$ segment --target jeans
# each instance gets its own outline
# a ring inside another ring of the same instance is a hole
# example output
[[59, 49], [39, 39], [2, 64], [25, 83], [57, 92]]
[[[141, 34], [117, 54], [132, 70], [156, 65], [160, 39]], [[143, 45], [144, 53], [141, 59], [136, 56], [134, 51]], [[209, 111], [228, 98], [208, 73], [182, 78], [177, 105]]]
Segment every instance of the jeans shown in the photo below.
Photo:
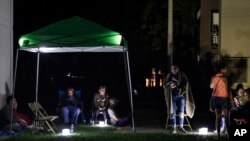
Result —
[[121, 127], [129, 125], [129, 118], [127, 117], [123, 117], [125, 118], [120, 118], [117, 122], [116, 120], [115, 126]]
[[[177, 94], [179, 95], [173, 95], [172, 99], [173, 101], [173, 109], [174, 113], [171, 118], [172, 120], [173, 125], [176, 125], [176, 112], [178, 111], [180, 113], [184, 113], [185, 111], [185, 99], [183, 95]], [[179, 125], [181, 125], [182, 127], [184, 120], [184, 119], [180, 117], [179, 118]]]
[[184, 112], [185, 108], [184, 110], [185, 106], [185, 99], [183, 95], [177, 95], [172, 97], [173, 99], [173, 107], [174, 113], [175, 115], [177, 110], [180, 112]]
[[80, 108], [73, 106], [65, 106], [61, 108], [61, 112], [64, 122], [64, 124], [77, 124], [78, 117], [81, 112]]

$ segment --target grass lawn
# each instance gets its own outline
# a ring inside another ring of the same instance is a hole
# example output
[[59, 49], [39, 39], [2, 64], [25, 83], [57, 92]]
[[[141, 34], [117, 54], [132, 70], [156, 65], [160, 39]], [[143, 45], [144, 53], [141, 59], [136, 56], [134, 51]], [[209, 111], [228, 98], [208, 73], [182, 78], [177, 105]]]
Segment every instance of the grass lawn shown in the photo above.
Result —
[[[148, 129], [138, 128], [134, 131], [130, 128], [122, 129], [124, 128], [118, 129], [114, 127], [97, 127], [86, 125], [79, 125], [77, 128], [76, 132], [72, 135], [68, 136], [63, 136], [58, 133], [59, 134], [53, 134], [42, 132], [38, 132], [34, 134], [33, 135], [31, 131], [27, 131], [19, 135], [6, 138], [0, 138], [0, 140], [9, 141], [45, 141], [43, 140], [52, 141], [215, 141], [217, 140], [216, 135], [217, 134], [203, 135], [199, 135], [195, 133], [181, 134], [169, 134], [166, 130], [160, 129]], [[229, 140], [225, 137], [227, 136], [222, 136], [220, 141], [225, 141]]]

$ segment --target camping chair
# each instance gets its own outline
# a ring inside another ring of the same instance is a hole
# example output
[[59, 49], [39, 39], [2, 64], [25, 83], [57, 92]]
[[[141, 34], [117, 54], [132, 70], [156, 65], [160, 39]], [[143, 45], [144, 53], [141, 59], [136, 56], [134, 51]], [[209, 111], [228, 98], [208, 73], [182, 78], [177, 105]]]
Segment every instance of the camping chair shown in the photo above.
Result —
[[92, 125], [96, 125], [100, 123], [101, 122], [105, 122], [103, 123], [108, 124], [109, 122], [109, 117], [107, 111], [107, 109], [105, 109], [101, 110], [96, 107], [95, 108], [94, 101], [92, 101], [92, 114], [91, 123]]
[[49, 116], [45, 110], [40, 103], [36, 102], [32, 103], [28, 103], [28, 104], [30, 108], [34, 114], [35, 115], [35, 119], [32, 130], [33, 132], [34, 133], [39, 131], [40, 130], [46, 130], [48, 132], [57, 133], [54, 131], [58, 131], [57, 127], [56, 126], [53, 121], [59, 117], [57, 116]]
[[[184, 114], [184, 122], [183, 127], [188, 127], [190, 131], [193, 131], [191, 125], [189, 121], [188, 116], [187, 114]], [[166, 125], [166, 129], [169, 129], [170, 127], [173, 128], [173, 125], [169, 122], [170, 116], [168, 113], [167, 118]], [[178, 113], [176, 116], [177, 117], [179, 117]], [[178, 121], [178, 118], [177, 119]]]

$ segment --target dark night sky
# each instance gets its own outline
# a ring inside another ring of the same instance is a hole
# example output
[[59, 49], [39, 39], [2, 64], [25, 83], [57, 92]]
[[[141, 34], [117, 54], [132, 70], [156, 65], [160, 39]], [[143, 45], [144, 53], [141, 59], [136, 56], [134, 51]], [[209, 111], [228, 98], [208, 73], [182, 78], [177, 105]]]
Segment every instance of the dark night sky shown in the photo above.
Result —
[[118, 32], [122, 33], [126, 38], [135, 32], [134, 30], [138, 29], [138, 25], [140, 22], [141, 7], [143, 6], [143, 3], [138, 3], [135, 1], [121, 0], [123, 1], [107, 0], [88, 0], [84, 1], [76, 0], [67, 1], [63, 0], [46, 0], [40, 1], [27, 0], [23, 1], [15, 1], [14, 6], [14, 27], [15, 37], [17, 37], [21, 34], [25, 34], [57, 21], [72, 17], [73, 16], [80, 16], [90, 20]]

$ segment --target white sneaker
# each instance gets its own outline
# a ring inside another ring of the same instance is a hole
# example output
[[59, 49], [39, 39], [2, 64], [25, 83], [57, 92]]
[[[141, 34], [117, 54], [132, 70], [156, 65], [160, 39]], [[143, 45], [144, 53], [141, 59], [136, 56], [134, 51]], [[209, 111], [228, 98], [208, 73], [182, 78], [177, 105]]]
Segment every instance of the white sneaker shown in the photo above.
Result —
[[[221, 133], [226, 134], [227, 132], [225, 128], [221, 128], [220, 131]], [[214, 132], [216, 133], [217, 131], [215, 128]]]
[[174, 129], [169, 132], [172, 134], [176, 134], [177, 133], [176, 129]]

